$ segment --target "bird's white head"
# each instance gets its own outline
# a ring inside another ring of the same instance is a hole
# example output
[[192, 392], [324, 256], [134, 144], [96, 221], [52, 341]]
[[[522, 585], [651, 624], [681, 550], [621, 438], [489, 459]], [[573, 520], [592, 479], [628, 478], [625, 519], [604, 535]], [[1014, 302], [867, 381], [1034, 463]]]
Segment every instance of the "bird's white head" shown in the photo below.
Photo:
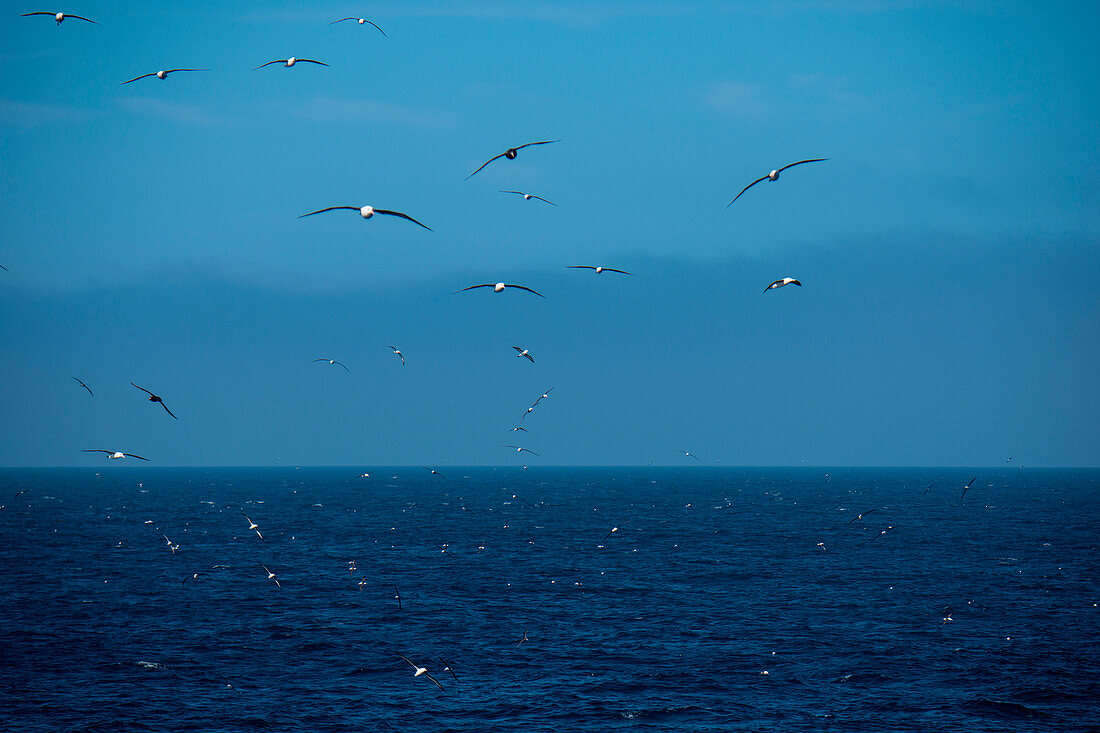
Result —
[[109, 456], [111, 457], [109, 458], [116, 459], [121, 459], [125, 456], [122, 452], [115, 452]]
[[366, 20], [363, 18], [359, 18], [357, 22], [361, 25], [364, 24], [365, 24]]
[[597, 266], [595, 269], [596, 274], [598, 274], [602, 273], [603, 269], [602, 266]]
[[371, 218], [374, 214], [374, 210], [372, 206], [367, 205], [360, 208], [360, 212], [361, 216], [365, 219]]
[[505, 288], [505, 284], [502, 282], [497, 282], [493, 287], [494, 292], [502, 292]]
[[56, 13], [55, 18], [56, 22], [60, 23], [63, 21], [64, 17], [64, 13], [60, 12]]
[[165, 79], [167, 75], [167, 71], [161, 70], [157, 72], [156, 71], [156, 76], [161, 80]]
[[772, 170], [768, 175], [768, 179], [771, 181], [776, 181], [779, 176], [779, 170]]
[[294, 65], [297, 59], [294, 57], [289, 57], [285, 63], [285, 66], [290, 67]]
[[522, 196], [526, 199], [524, 200], [529, 200], [532, 198], [532, 194], [526, 193]]

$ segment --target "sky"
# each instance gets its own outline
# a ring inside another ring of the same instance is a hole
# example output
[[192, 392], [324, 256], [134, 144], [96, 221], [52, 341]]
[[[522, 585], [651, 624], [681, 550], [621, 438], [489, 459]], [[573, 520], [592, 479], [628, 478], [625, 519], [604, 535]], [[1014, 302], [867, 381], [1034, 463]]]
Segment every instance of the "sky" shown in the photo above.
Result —
[[[735, 3], [678, 2], [224, 3], [93, 2], [64, 9], [98, 22], [19, 16], [48, 7], [10, 5], [0, 27], [0, 309], [0, 466], [101, 466], [99, 447], [144, 455], [159, 465], [715, 465], [1100, 466], [1100, 169], [1100, 73], [1093, 39], [1100, 15], [1095, 4], [841, 0]], [[405, 212], [432, 228], [342, 210], [298, 219], [323, 206], [364, 204]], [[727, 203], [749, 182], [788, 162], [819, 157], [829, 161], [799, 166]], [[518, 291], [456, 290], [497, 281], [528, 285], [547, 298]], [[466, 176], [506, 148], [537, 140], [561, 141], [527, 149]], [[129, 385], [131, 381], [162, 395], [178, 422]], [[315, 65], [253, 67], [288, 55], [325, 61]], [[210, 69], [124, 83], [137, 75], [177, 67]], [[565, 268], [576, 263], [622, 268], [631, 276]], [[353, 23], [329, 24], [344, 16], [368, 17], [387, 33]], [[804, 283], [764, 293], [764, 286], [787, 275]], [[554, 391], [511, 433], [530, 403], [552, 386]], [[558, 206], [498, 192], [535, 192]], [[311, 360], [337, 358], [351, 371]]]

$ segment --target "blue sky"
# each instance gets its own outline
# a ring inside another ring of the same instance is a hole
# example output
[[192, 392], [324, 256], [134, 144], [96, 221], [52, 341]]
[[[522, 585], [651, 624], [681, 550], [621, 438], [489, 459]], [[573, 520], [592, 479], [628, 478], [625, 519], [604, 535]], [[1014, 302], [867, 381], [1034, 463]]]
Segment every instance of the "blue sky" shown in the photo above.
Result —
[[[669, 464], [683, 448], [721, 465], [1003, 465], [1100, 464], [1100, 303], [1090, 282], [1100, 269], [1100, 92], [1093, 37], [1100, 13], [1090, 4], [811, 1], [760, 3], [299, 3], [92, 4], [65, 9], [100, 23], [17, 17], [40, 7], [12, 8], [0, 55], [0, 330], [0, 465], [98, 465], [81, 448], [115, 448], [148, 456], [161, 465], [517, 463], [501, 442], [537, 449], [540, 464]], [[364, 221], [348, 211], [297, 219], [322, 206], [367, 204], [408, 212], [435, 232], [386, 216]], [[725, 205], [745, 184], [776, 167], [806, 157], [829, 157], [753, 188], [728, 210]], [[522, 282], [548, 295], [452, 293], [466, 284]], [[561, 138], [561, 143], [524, 150], [464, 181], [485, 159], [525, 141]], [[176, 66], [211, 70], [121, 85], [138, 74]], [[129, 380], [162, 394], [180, 420], [143, 401]], [[324, 60], [332, 66], [252, 67], [288, 55]], [[508, 431], [532, 399], [556, 386], [518, 435]], [[566, 270], [567, 263], [627, 268], [634, 277]], [[556, 208], [497, 192], [528, 189], [560, 204]], [[344, 15], [368, 16], [389, 34], [349, 23], [327, 24]], [[762, 294], [764, 285], [788, 274], [805, 284]], [[320, 355], [341, 359], [351, 373], [309, 362]], [[537, 363], [514, 358], [513, 343], [529, 347]], [[385, 345], [397, 344], [409, 359], [405, 369]], [[70, 378], [75, 374], [96, 390], [92, 399]]]

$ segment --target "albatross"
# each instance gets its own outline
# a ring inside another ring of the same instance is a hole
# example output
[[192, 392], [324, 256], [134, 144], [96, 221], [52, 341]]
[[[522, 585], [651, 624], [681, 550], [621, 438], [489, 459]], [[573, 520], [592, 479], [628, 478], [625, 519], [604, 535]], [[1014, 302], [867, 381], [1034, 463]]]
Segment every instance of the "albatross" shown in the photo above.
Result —
[[502, 190], [498, 192], [504, 193], [521, 195], [526, 200], [536, 199], [553, 206], [557, 206], [557, 204], [537, 195], [520, 191], [510, 190]]
[[565, 266], [572, 269], [588, 269], [592, 270], [597, 274], [602, 274], [602, 272], [606, 271], [619, 273], [627, 275], [631, 275], [631, 273], [619, 269], [600, 266], [580, 265]]
[[773, 170], [764, 176], [761, 177], [749, 184], [727, 204], [727, 208], [741, 196], [748, 189], [765, 180], [774, 181], [778, 179], [781, 172], [795, 166], [807, 163], [818, 162], [824, 161], [829, 159], [808, 159], [786, 165], [778, 169]]
[[207, 71], [210, 69], [177, 68], [178, 69], [160, 70], [155, 72], [151, 72], [134, 78], [122, 83], [122, 85], [128, 84], [141, 79], [154, 76], [163, 81], [167, 76], [169, 74], [177, 72], [198, 72]]
[[414, 668], [414, 677], [424, 676], [431, 680], [440, 690], [444, 689], [442, 685], [428, 672], [427, 668], [419, 666], [403, 655], [399, 655], [401, 658]]
[[529, 350], [518, 346], [513, 346], [513, 348], [517, 353], [517, 357], [523, 357], [527, 358], [530, 362], [534, 363], [533, 357], [529, 354]]
[[286, 59], [279, 59], [271, 61], [254, 68], [253, 70], [257, 70], [273, 64], [277, 64], [282, 63], [284, 67], [289, 68], [300, 62], [306, 62], [324, 66], [329, 66], [328, 64], [320, 61], [304, 58], [290, 57]]
[[127, 457], [148, 461], [149, 459], [133, 454], [116, 451], [101, 449], [82, 449], [82, 452], [100, 452], [106, 454], [108, 459], [120, 459]]
[[60, 26], [65, 19], [72, 18], [83, 20], [90, 23], [97, 24], [96, 21], [77, 15], [59, 12], [40, 11], [33, 12], [22, 14], [22, 17], [25, 17], [41, 15], [52, 16], [55, 20], [57, 25]]
[[540, 141], [527, 143], [519, 146], [507, 149], [506, 151], [491, 158], [483, 164], [466, 178], [467, 180], [471, 177], [479, 172], [492, 162], [502, 157], [511, 160], [515, 159], [519, 150], [530, 146], [543, 145], [557, 142], [560, 140], [550, 140], [548, 141]]
[[802, 283], [797, 279], [789, 277], [785, 277], [781, 279], [774, 281], [765, 288], [763, 292], [765, 293], [770, 290], [786, 286], [792, 284], [801, 287]]
[[540, 297], [546, 298], [542, 294], [526, 286], [514, 284], [507, 284], [503, 282], [489, 283], [474, 285], [455, 291], [453, 294], [479, 288], [488, 287], [492, 288], [494, 293], [498, 293], [502, 292], [507, 288], [514, 288], [524, 290], [532, 293]]
[[144, 388], [141, 387], [130, 381], [131, 385], [149, 395], [148, 401], [161, 404], [168, 414], [175, 419], [178, 419], [164, 403], [161, 397]]
[[360, 216], [365, 219], [371, 219], [375, 214], [388, 215], [403, 218], [431, 231], [432, 229], [406, 214], [397, 211], [380, 209], [368, 205], [360, 206], [334, 206], [325, 208], [305, 214], [299, 216], [298, 218], [303, 218], [317, 214], [335, 210], [350, 210], [359, 212]]
[[353, 17], [348, 17], [330, 22], [330, 24], [336, 24], [347, 21], [354, 21], [360, 25], [368, 24], [380, 31], [384, 37], [388, 37], [386, 33], [376, 24], [368, 19]]

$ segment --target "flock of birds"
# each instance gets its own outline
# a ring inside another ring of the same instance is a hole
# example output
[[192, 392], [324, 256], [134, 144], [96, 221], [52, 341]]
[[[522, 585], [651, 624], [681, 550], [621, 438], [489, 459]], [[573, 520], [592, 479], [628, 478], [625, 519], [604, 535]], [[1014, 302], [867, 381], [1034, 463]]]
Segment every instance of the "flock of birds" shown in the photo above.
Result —
[[[301, 214], [299, 219], [330, 212], [346, 210], [356, 212], [365, 220], [378, 215], [403, 219], [428, 231], [433, 229], [407, 213], [368, 205], [334, 205]], [[498, 160], [515, 160], [521, 150], [551, 145], [561, 141], [554, 139], [529, 142], [509, 148], [487, 160], [465, 178], [470, 179]], [[829, 160], [825, 158], [809, 158], [785, 165], [753, 180], [730, 200], [727, 209], [750, 189], [763, 181], [776, 182], [783, 172], [794, 167]], [[503, 281], [477, 283], [457, 290], [454, 294], [486, 288], [497, 294], [508, 290], [525, 291], [541, 298], [546, 296], [528, 285]], [[127, 85], [152, 77], [162, 80], [173, 74], [207, 72], [207, 68], [180, 67], [145, 73], [121, 83]], [[322, 60], [290, 56], [265, 62], [252, 70], [257, 70], [276, 65], [292, 68], [301, 63], [325, 67], [330, 66]], [[21, 14], [25, 17], [51, 16], [59, 27], [67, 18], [95, 24], [94, 20], [82, 16], [59, 12], [37, 11]], [[82, 452], [104, 454], [107, 460], [135, 459], [145, 461], [150, 459], [133, 453], [113, 449], [93, 448]], [[632, 273], [623, 269], [599, 265], [577, 264], [565, 266], [570, 269], [591, 270], [594, 274], [613, 273], [629, 277]], [[443, 686], [428, 668], [400, 655], [414, 670], [414, 677], [424, 677], [443, 690]], [[511, 432], [526, 432], [527, 428], [521, 424], [551, 392], [551, 388], [541, 394], [523, 413]], [[171, 418], [178, 419], [160, 396], [132, 382], [133, 387], [146, 394], [149, 401], [160, 405]], [[540, 195], [520, 190], [500, 190], [505, 194], [522, 196], [526, 201], [536, 200], [551, 206], [558, 205]], [[331, 21], [332, 25], [350, 22], [374, 27], [385, 37], [385, 30], [367, 18], [346, 17]], [[773, 281], [764, 289], [764, 293], [790, 285], [803, 286], [797, 278], [786, 276]], [[318, 356], [313, 363], [325, 363], [350, 371], [347, 365], [337, 359]], [[513, 345], [517, 358], [524, 358], [533, 363], [535, 359], [527, 347]], [[500, 444], [518, 454], [540, 454], [519, 444]], [[276, 574], [265, 565], [261, 565], [269, 580], [278, 588], [283, 587]], [[264, 540], [259, 526], [245, 514], [249, 530]], [[405, 366], [406, 355], [395, 345], [387, 345]], [[168, 547], [174, 554], [179, 546], [164, 535]], [[79, 385], [94, 397], [92, 389], [80, 379], [74, 376]], [[894, 527], [888, 525], [870, 541], [876, 541]], [[455, 675], [449, 664], [441, 660], [443, 671]], [[443, 477], [442, 473], [433, 468], [421, 466], [433, 475]], [[699, 456], [683, 449], [684, 456], [699, 461]], [[528, 642], [526, 628], [516, 647]], [[395, 585], [395, 599], [400, 607], [401, 594]], [[183, 583], [199, 578], [196, 573], [185, 578]], [[869, 511], [857, 515], [852, 521], [862, 520]], [[607, 534], [606, 539], [619, 530], [615, 526]], [[974, 480], [963, 487], [963, 497]], [[446, 546], [441, 546], [441, 552], [447, 553]], [[817, 543], [824, 552], [824, 543]]]

